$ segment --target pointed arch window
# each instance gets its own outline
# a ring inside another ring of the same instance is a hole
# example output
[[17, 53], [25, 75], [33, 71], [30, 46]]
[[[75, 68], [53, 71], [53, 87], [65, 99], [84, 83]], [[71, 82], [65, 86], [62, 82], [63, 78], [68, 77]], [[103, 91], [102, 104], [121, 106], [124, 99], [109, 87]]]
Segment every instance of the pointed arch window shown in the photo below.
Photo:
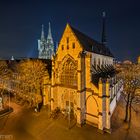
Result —
[[73, 43], [72, 46], [73, 50], [75, 47], [75, 43]]
[[68, 59], [64, 64], [62, 69], [61, 78], [60, 76], [60, 81], [62, 85], [71, 86], [77, 86], [77, 71], [76, 64], [70, 59]]
[[69, 44], [69, 37], [66, 38], [67, 44]]

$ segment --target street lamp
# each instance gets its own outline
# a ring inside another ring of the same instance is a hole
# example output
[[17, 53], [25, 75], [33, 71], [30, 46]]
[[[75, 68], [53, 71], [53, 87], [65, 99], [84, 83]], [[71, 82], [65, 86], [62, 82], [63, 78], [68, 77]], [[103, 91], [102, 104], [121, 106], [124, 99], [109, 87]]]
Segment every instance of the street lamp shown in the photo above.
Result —
[[69, 116], [68, 116], [69, 128], [70, 130], [70, 115], [71, 111], [70, 102], [70, 91], [68, 89], [69, 93]]

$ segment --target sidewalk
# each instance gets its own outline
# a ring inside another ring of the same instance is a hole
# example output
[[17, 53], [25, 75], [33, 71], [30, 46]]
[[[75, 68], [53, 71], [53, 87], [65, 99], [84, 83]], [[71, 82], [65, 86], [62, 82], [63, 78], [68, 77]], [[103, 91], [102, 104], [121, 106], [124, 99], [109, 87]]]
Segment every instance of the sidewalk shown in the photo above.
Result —
[[[17, 140], [60, 140], [107, 140], [140, 140], [140, 113], [135, 113], [132, 109], [132, 123], [130, 128], [128, 131], [127, 123], [124, 123], [125, 109], [125, 103], [122, 97], [118, 104], [112, 117], [111, 126], [112, 124], [112, 133], [110, 134], [105, 133], [103, 134], [98, 133], [98, 129], [94, 127], [89, 125], [85, 125], [82, 127], [78, 127], [71, 122], [72, 127], [70, 130], [68, 120], [61, 116], [56, 119], [50, 119], [50, 115], [49, 110], [48, 112], [46, 108], [44, 108], [39, 112], [35, 113], [34, 110], [12, 103], [11, 104], [14, 109], [13, 113], [11, 113], [7, 119], [7, 121], [5, 116], [5, 120], [4, 126], [3, 128], [0, 132], [2, 135], [10, 134]], [[4, 120], [0, 119], [0, 125]], [[140, 111], [140, 107], [138, 105], [137, 109]]]

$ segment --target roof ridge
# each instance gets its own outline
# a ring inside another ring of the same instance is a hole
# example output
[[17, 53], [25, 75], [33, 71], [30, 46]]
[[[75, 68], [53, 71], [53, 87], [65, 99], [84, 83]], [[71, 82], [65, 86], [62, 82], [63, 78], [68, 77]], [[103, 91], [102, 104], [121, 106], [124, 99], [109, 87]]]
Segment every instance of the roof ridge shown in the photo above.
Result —
[[96, 42], [97, 43], [101, 44], [101, 43], [95, 40], [86, 34], [80, 31], [74, 27], [69, 24], [69, 25], [72, 29], [73, 30], [80, 33], [81, 34], [86, 37]]

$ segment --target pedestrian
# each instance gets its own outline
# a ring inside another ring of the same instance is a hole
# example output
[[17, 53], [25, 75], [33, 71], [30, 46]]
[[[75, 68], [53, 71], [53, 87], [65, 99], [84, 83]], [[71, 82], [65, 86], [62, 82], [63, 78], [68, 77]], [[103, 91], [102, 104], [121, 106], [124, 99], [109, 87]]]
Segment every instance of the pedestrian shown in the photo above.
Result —
[[38, 112], [36, 106], [35, 108], [35, 112]]

